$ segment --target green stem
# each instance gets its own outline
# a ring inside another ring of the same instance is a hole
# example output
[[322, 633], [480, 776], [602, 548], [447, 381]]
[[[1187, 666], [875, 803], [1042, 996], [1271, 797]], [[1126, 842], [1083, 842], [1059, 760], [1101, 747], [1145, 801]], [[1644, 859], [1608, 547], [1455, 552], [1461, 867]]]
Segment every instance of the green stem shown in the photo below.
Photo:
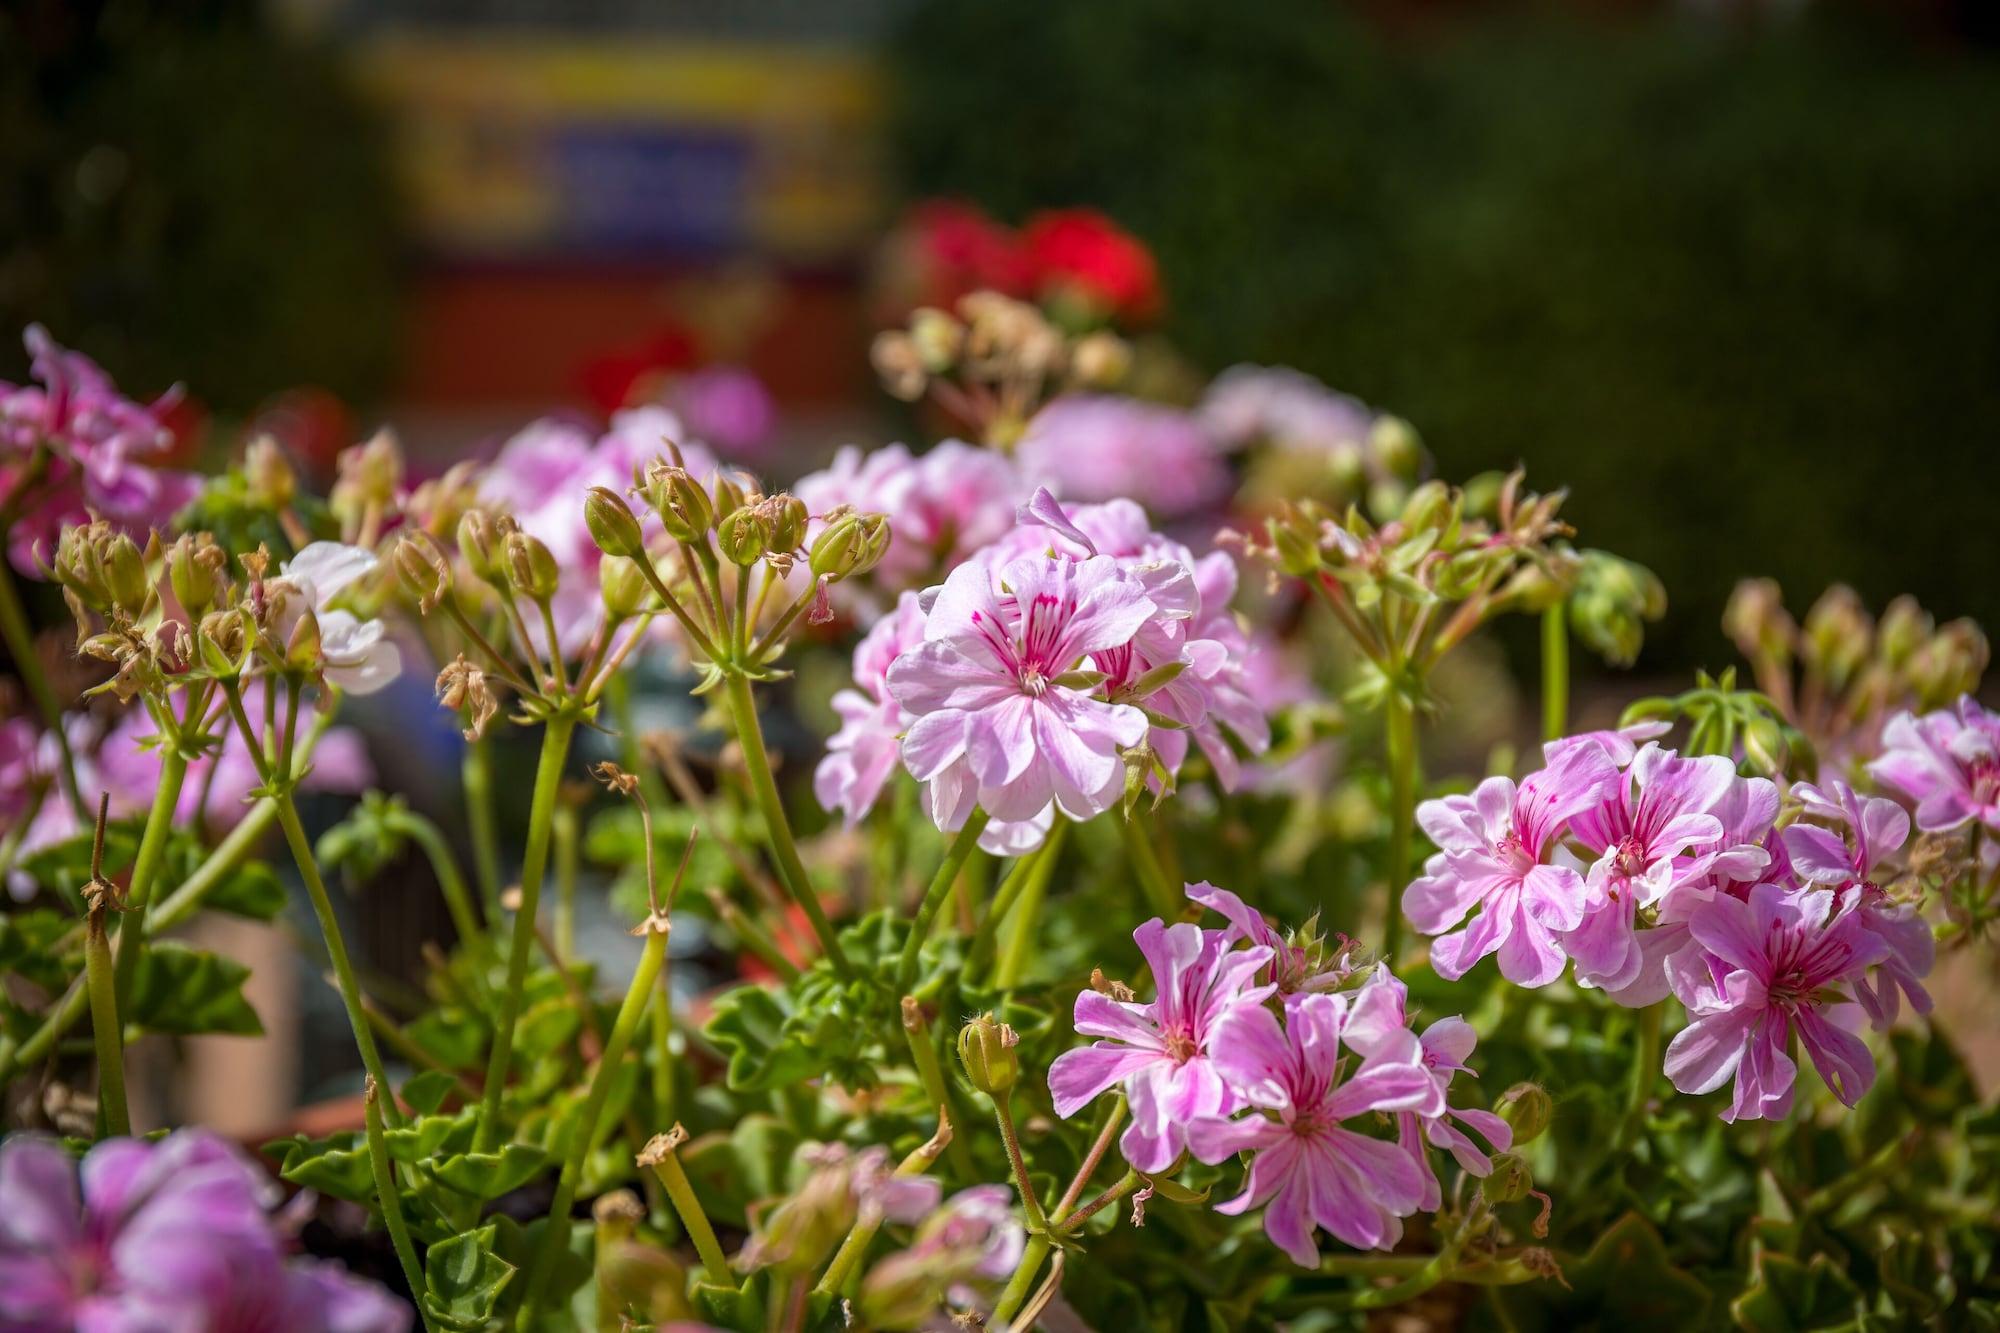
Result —
[[[936, 1049], [933, 1033], [920, 1005], [913, 997], [905, 995], [901, 1002], [902, 1023], [913, 1063], [928, 1100], [950, 1124], [959, 1118]], [[965, 1143], [954, 1133], [945, 1149], [950, 1157], [953, 1170], [968, 1181], [977, 1177]]]
[[1061, 1229], [1065, 1234], [1073, 1234], [1098, 1212], [1130, 1193], [1144, 1181], [1137, 1171], [1128, 1168], [1118, 1181], [1070, 1215], [1063, 1222]]
[[461, 870], [441, 831], [434, 821], [413, 811], [401, 810], [386, 822], [416, 843], [424, 853], [432, 868], [463, 946], [476, 947], [483, 933]]
[[712, 1226], [674, 1151], [686, 1135], [677, 1124], [673, 1132], [657, 1137], [640, 1156], [641, 1164], [652, 1168], [665, 1189], [685, 1230], [694, 1244], [711, 1284], [731, 1289], [737, 1286]]
[[556, 871], [557, 900], [554, 925], [554, 951], [565, 965], [575, 957], [575, 901], [578, 873], [579, 817], [575, 805], [559, 801], [553, 816], [552, 830]]
[[[857, 1221], [814, 1290], [829, 1296], [840, 1293], [881, 1227], [880, 1215]], [[905, 1178], [921, 1174], [930, 1167], [954, 1140], [950, 1120], [942, 1120], [938, 1131], [929, 1141], [910, 1152], [892, 1174]]]
[[500, 1103], [511, 1062], [515, 1030], [521, 1007], [529, 961], [535, 940], [541, 883], [546, 864], [553, 814], [575, 720], [564, 712], [547, 719], [533, 795], [522, 872], [521, 899], [512, 928], [506, 986], [501, 997], [501, 1013], [490, 1054], [473, 1151], [489, 1152], [497, 1142], [500, 1128]]
[[1542, 680], [1543, 734], [1544, 740], [1554, 740], [1565, 734], [1569, 696], [1569, 648], [1565, 602], [1559, 599], [1550, 605], [1542, 614]]
[[673, 1028], [671, 974], [671, 957], [661, 967], [659, 980], [660, 1000], [650, 1011], [655, 1060], [652, 1072], [652, 1083], [655, 1123], [670, 1123], [674, 1116], [676, 1095], [672, 1043]]
[[124, 1079], [123, 1040], [110, 945], [103, 926], [107, 904], [103, 901], [104, 886], [94, 885], [92, 891], [98, 898], [89, 909], [85, 942], [85, 970], [99, 1078], [99, 1099], [107, 1134], [114, 1137], [130, 1136], [131, 1124]]
[[992, 954], [998, 929], [1018, 902], [1023, 899], [1030, 884], [1038, 877], [1045, 883], [1049, 872], [1043, 869], [1044, 863], [1053, 863], [1070, 823], [1059, 817], [1042, 845], [1014, 862], [974, 931], [967, 953], [968, 970], [974, 973], [983, 973]]
[[1019, 981], [1033, 947], [1038, 916], [1059, 858], [1059, 852], [1048, 848], [1057, 843], [1066, 826], [1060, 819], [1020, 894], [1019, 900], [1009, 917], [999, 959], [993, 973], [993, 986], [1010, 991]]
[[78, 819], [87, 821], [90, 812], [77, 782], [74, 757], [63, 724], [62, 706], [41, 667], [35, 648], [32, 632], [10, 568], [0, 561], [0, 632], [14, 661], [14, 666], [57, 746], [60, 760], [62, 785]]
[[1401, 689], [1392, 688], [1385, 698], [1385, 744], [1390, 783], [1390, 832], [1385, 869], [1385, 931], [1384, 958], [1393, 968], [1400, 953], [1403, 919], [1400, 903], [1409, 868], [1414, 821], [1417, 750], [1414, 711]]
[[1184, 896], [1174, 890], [1143, 827], [1139, 813], [1135, 811], [1119, 821], [1128, 856], [1137, 875], [1161, 918], [1170, 923], [1177, 917], [1185, 904]]
[[497, 930], [503, 918], [500, 901], [501, 877], [497, 832], [492, 799], [492, 768], [490, 742], [483, 737], [467, 743], [462, 759], [461, 773], [474, 858], [474, 866], [488, 927]]
[[1656, 1003], [1636, 1011], [1637, 1038], [1625, 1113], [1618, 1132], [1617, 1141], [1620, 1147], [1628, 1147], [1636, 1141], [1643, 1129], [1647, 1105], [1659, 1074], [1664, 1006]]
[[657, 986], [666, 955], [668, 932], [662, 928], [647, 931], [643, 951], [589, 1086], [581, 1114], [574, 1126], [549, 1212], [541, 1249], [531, 1266], [518, 1320], [522, 1329], [530, 1327], [559, 1256], [569, 1243], [568, 1222], [581, 1176], [605, 1104], [629, 1046]]
[[975, 809], [951, 843], [922, 900], [901, 954], [897, 974], [897, 988], [907, 994], [915, 984], [921, 947], [938, 913], [965, 863], [977, 847], [978, 838], [988, 823], [988, 816], [983, 809]]
[[146, 931], [145, 911], [173, 828], [188, 762], [171, 740], [163, 750], [160, 776], [138, 849], [126, 898], [129, 912], [119, 927], [114, 974], [118, 999], [128, 1003]]
[[1023, 1156], [1011, 1108], [1011, 1090], [991, 1097], [1018, 1191], [1030, 1222], [1038, 1227], [1046, 1223], [1046, 1215], [1036, 1193]]
[[1005, 1329], [1032, 1292], [1035, 1279], [1051, 1247], [1049, 1240], [1041, 1235], [1030, 1235], [1021, 1260], [996, 1302], [992, 1317], [988, 1322], [990, 1327]]
[[371, 1077], [364, 1094], [364, 1125], [371, 1167], [382, 1213], [398, 1261], [425, 1329], [434, 1330], [435, 1325], [427, 1306], [427, 1285], [402, 1209], [391, 1160], [387, 1147], [381, 1108], [382, 1087]]
[[853, 970], [832, 930], [803, 865], [771, 769], [750, 683], [740, 672], [731, 671], [724, 674], [725, 691], [733, 715], [746, 767], [784, 883], [808, 918], [823, 951], [841, 979], [852, 979]]
[[1440, 1252], [1402, 1281], [1386, 1288], [1372, 1288], [1349, 1295], [1328, 1297], [1328, 1305], [1332, 1308], [1363, 1310], [1387, 1308], [1416, 1298], [1449, 1278], [1456, 1268], [1463, 1241], [1462, 1233], [1445, 1246]]

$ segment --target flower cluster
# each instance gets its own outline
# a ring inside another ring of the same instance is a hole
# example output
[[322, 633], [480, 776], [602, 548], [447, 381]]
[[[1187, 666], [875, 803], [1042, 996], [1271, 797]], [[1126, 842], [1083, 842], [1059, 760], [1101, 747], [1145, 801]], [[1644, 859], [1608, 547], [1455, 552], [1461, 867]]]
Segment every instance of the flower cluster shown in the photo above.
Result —
[[177, 395], [171, 394], [146, 407], [124, 397], [103, 370], [86, 355], [61, 348], [40, 325], [30, 325], [24, 335], [33, 382], [22, 386], [0, 382], [0, 504], [4, 504], [11, 563], [24, 574], [38, 576], [65, 529], [98, 518], [125, 534], [141, 536], [162, 525], [193, 499], [201, 486], [198, 475], [157, 467], [152, 462], [175, 442], [164, 420]]
[[1653, 742], [1663, 723], [1551, 742], [1544, 767], [1521, 782], [1489, 778], [1469, 794], [1424, 802], [1417, 820], [1439, 849], [1402, 897], [1402, 909], [1419, 930], [1433, 937], [1430, 960], [1440, 976], [1455, 980], [1490, 953], [1507, 979], [1530, 988], [1547, 985], [1572, 966], [1576, 980], [1634, 1008], [1674, 995], [1691, 1017], [1668, 1050], [1665, 1071], [1682, 1092], [1709, 1092], [1735, 1079], [1735, 1096], [1724, 1118], [1783, 1118], [1791, 1112], [1796, 1066], [1787, 1051], [1795, 1032], [1835, 1095], [1851, 1106], [1873, 1081], [1873, 1058], [1853, 1031], [1864, 1014], [1886, 1027], [1905, 995], [1919, 1011], [1930, 1007], [1920, 981], [1931, 968], [1935, 944], [1916, 908], [1884, 890], [1909, 831], [1909, 817], [1894, 801], [1860, 795], [1838, 779], [1783, 791], [1766, 779], [1740, 776], [1726, 756], [1682, 756]]
[[17, 1135], [0, 1148], [0, 1327], [15, 1330], [111, 1329], [210, 1330], [219, 1333], [399, 1333], [411, 1326], [411, 1310], [383, 1289], [326, 1262], [287, 1258], [285, 1241], [268, 1214], [272, 1186], [239, 1151], [204, 1130], [181, 1130], [156, 1143], [130, 1138], [104, 1139], [88, 1150], [79, 1169], [62, 1146], [46, 1138]]
[[[1150, 969], [1156, 999], [1141, 1003], [1115, 984], [1078, 994], [1073, 1019], [1076, 1032], [1099, 1040], [1056, 1057], [1048, 1077], [1056, 1111], [1066, 1119], [1112, 1088], [1121, 1089], [1132, 1117], [1118, 1144], [1129, 1165], [1149, 1176], [1173, 1170], [1186, 1153], [1209, 1164], [1251, 1154], [1243, 1191], [1217, 1208], [1232, 1215], [1262, 1207], [1266, 1235], [1300, 1266], [1317, 1265], [1316, 1228], [1358, 1248], [1388, 1249], [1402, 1236], [1402, 1218], [1442, 1203], [1429, 1148], [1445, 1148], [1473, 1176], [1489, 1174], [1493, 1161], [1459, 1125], [1470, 1126], [1501, 1152], [1513, 1144], [1509, 1125], [1491, 1112], [1449, 1105], [1449, 1088], [1477, 1040], [1460, 1018], [1441, 1018], [1420, 1035], [1409, 1025], [1405, 989], [1383, 964], [1356, 966], [1345, 950], [1327, 959], [1309, 937], [1283, 938], [1233, 894], [1206, 884], [1189, 886], [1189, 896], [1224, 913], [1225, 929], [1148, 921], [1133, 936]], [[1394, 1117], [1399, 1136], [1392, 1141], [1367, 1132], [1379, 1112]]]
[[885, 250], [885, 293], [897, 313], [919, 306], [950, 306], [969, 293], [983, 290], [1037, 302], [1072, 320], [1132, 327], [1156, 317], [1165, 302], [1154, 259], [1144, 244], [1096, 210], [1073, 208], [1036, 213], [1018, 232], [992, 219], [972, 205], [952, 200], [933, 200], [917, 206]]
[[793, 491], [817, 519], [845, 510], [884, 514], [892, 535], [890, 546], [873, 572], [875, 582], [892, 592], [927, 586], [1014, 527], [1016, 511], [1031, 493], [1018, 468], [1002, 453], [949, 439], [914, 457], [905, 446], [895, 444], [867, 451], [851, 445], [841, 449], [828, 467], [801, 478]]

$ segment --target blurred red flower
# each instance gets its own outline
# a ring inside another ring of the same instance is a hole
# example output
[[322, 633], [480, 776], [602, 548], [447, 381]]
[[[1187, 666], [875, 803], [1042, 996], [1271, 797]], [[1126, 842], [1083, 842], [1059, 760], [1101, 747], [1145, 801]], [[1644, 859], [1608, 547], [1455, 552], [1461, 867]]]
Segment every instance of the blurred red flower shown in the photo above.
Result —
[[1164, 302], [1154, 257], [1144, 244], [1096, 210], [1080, 208], [1041, 212], [1030, 219], [1021, 238], [1035, 276], [1036, 293], [1045, 305], [1074, 300], [1085, 304], [1088, 313], [1129, 326], [1146, 322], [1158, 315]]

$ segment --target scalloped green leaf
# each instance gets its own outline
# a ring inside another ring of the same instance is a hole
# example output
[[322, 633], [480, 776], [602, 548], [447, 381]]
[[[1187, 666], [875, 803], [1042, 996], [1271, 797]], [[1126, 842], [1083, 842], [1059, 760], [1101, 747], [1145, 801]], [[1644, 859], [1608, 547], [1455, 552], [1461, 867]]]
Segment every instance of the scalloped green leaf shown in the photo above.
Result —
[[140, 957], [130, 998], [129, 1021], [151, 1032], [179, 1035], [218, 1034], [252, 1036], [263, 1035], [262, 1022], [241, 992], [250, 970], [240, 963], [172, 941], [153, 942]]

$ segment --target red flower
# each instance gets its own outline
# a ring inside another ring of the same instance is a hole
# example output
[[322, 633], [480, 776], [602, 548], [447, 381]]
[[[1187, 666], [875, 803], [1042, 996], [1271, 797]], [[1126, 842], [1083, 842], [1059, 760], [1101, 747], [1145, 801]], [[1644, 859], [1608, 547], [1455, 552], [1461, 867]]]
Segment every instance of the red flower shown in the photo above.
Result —
[[669, 325], [639, 343], [615, 349], [586, 362], [579, 374], [581, 386], [601, 415], [608, 417], [624, 408], [655, 401], [666, 376], [695, 367], [700, 361], [699, 349], [692, 332]]
[[1037, 296], [1046, 304], [1063, 300], [1081, 300], [1092, 313], [1125, 324], [1143, 323], [1159, 314], [1163, 301], [1155, 259], [1143, 243], [1098, 211], [1078, 208], [1043, 212], [1030, 219], [1022, 239], [1034, 270]]
[[961, 201], [942, 199], [925, 202], [912, 210], [908, 225], [921, 270], [921, 285], [924, 303], [948, 308], [969, 291], [988, 289], [1023, 297], [1030, 289], [1033, 271], [1015, 233], [974, 206]]

